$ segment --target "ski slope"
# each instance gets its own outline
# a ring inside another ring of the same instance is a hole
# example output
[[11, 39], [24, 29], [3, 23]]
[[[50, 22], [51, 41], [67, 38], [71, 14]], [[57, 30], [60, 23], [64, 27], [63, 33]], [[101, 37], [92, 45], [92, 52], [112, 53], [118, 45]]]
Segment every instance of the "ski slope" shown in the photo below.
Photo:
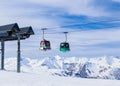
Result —
[[50, 74], [46, 72], [42, 72], [38, 74], [34, 73], [19, 73], [7, 71], [0, 71], [0, 86], [120, 86], [120, 81], [118, 80], [110, 80], [94, 79], [87, 79], [79, 78], [67, 77], [63, 77], [50, 75]]

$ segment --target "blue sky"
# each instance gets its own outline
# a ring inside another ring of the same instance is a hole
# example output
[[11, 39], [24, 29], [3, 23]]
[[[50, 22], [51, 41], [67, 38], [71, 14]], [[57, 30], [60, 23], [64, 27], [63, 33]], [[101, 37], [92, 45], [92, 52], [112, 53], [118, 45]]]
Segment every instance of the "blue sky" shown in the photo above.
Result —
[[[20, 27], [28, 26], [32, 26], [36, 35], [32, 36], [28, 39], [21, 42], [21, 44], [22, 56], [27, 57], [34, 58], [51, 57], [57, 55], [59, 55], [65, 57], [70, 57], [74, 56], [79, 57], [85, 57], [83, 56], [90, 57], [107, 55], [120, 56], [120, 26], [120, 21], [108, 22], [102, 22], [95, 24], [93, 24], [89, 22], [107, 21], [116, 20], [120, 20], [120, 0], [74, 0], [76, 1], [70, 0], [63, 0], [65, 1], [57, 0], [10, 0], [12, 1], [6, 0], [0, 0], [0, 11], [1, 9], [0, 18], [0, 25], [3, 25], [12, 23], [16, 22], [18, 23]], [[46, 39], [47, 39], [51, 41], [52, 49], [51, 51], [45, 52], [40, 51], [39, 48], [40, 41], [42, 40], [42, 33], [40, 29], [44, 27], [48, 28], [52, 28], [46, 31], [46, 33], [51, 33], [67, 31], [75, 31], [77, 32], [72, 32], [68, 34], [68, 40], [71, 46], [71, 51], [67, 53], [61, 53], [59, 50], [59, 46], [60, 42], [64, 41], [64, 35], [59, 33], [57, 34], [47, 34], [45, 35]], [[6, 49], [5, 54], [6, 52], [6, 57], [15, 57], [16, 55], [16, 42], [6, 42]], [[60, 28], [62, 26], [68, 25], [72, 25], [70, 24], [79, 24], [68, 27]], [[55, 27], [59, 27], [59, 28], [53, 29], [51, 29]], [[78, 25], [82, 23], [85, 23], [81, 25]], [[90, 23], [91, 24], [86, 24], [86, 23]]]

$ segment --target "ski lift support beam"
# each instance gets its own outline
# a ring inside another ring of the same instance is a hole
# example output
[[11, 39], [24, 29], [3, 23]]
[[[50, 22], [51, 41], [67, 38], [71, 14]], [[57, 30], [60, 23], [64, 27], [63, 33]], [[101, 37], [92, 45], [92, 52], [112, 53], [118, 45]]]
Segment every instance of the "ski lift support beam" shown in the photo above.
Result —
[[31, 26], [30, 27], [26, 27], [20, 28], [19, 27], [17, 23], [13, 23], [15, 24], [11, 24], [0, 26], [0, 34], [1, 48], [1, 70], [4, 70], [4, 58], [5, 44], [6, 41], [13, 41], [17, 40], [18, 42], [17, 41], [18, 46], [17, 57], [17, 71], [19, 74], [20, 70], [20, 60], [21, 56], [20, 47], [20, 40], [23, 40], [30, 37], [30, 35], [33, 35], [34, 33], [34, 32]]

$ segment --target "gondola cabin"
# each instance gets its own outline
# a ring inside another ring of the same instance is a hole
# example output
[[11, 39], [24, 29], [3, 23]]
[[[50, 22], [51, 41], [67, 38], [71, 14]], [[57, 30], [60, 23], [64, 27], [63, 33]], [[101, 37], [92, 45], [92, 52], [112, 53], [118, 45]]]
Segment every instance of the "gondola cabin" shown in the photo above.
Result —
[[42, 40], [40, 43], [40, 49], [46, 51], [46, 50], [50, 50], [51, 49], [50, 42], [51, 41], [46, 40]]
[[70, 51], [69, 43], [65, 42], [61, 42], [63, 43], [60, 43], [60, 51], [64, 52], [69, 51]]

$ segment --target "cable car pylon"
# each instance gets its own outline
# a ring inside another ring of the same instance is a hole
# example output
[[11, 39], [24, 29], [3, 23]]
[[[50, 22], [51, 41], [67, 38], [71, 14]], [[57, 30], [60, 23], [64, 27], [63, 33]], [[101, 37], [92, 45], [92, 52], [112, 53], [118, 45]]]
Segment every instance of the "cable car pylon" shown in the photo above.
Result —
[[70, 47], [68, 42], [67, 41], [67, 36], [68, 32], [63, 32], [65, 35], [65, 42], [60, 43], [60, 50], [61, 52], [65, 52], [70, 51]]
[[42, 36], [43, 39], [40, 43], [40, 50], [47, 51], [45, 50], [50, 50], [51, 49], [50, 42], [51, 41], [46, 40], [44, 36], [44, 31], [48, 29], [47, 28], [43, 28], [41, 29], [43, 32], [43, 38]]

